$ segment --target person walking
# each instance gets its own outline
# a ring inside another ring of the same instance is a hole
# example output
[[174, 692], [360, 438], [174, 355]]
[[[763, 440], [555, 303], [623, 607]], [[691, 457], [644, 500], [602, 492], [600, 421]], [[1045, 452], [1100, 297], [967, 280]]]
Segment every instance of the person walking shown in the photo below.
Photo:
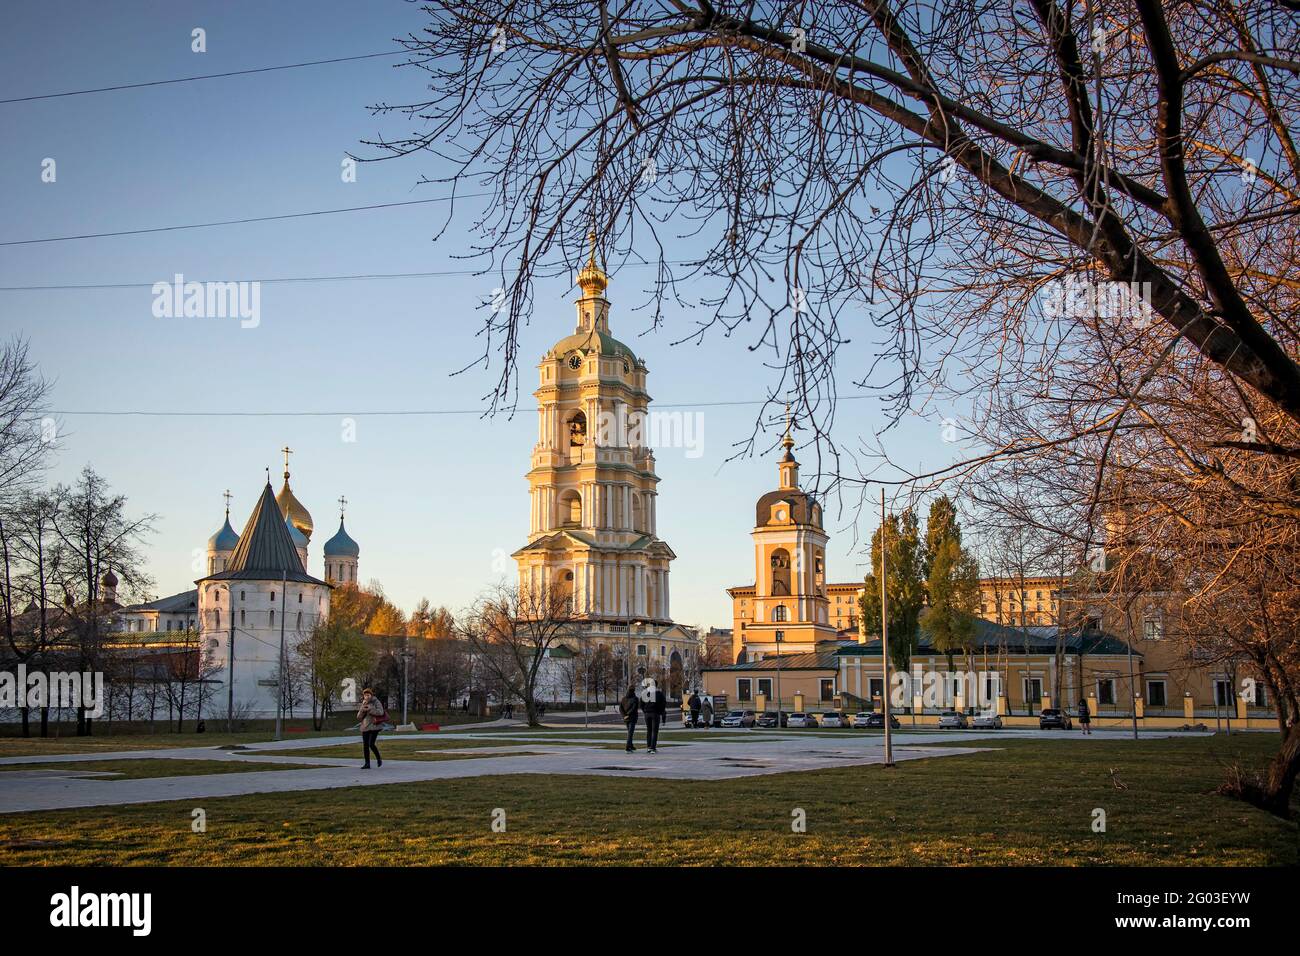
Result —
[[387, 717], [386, 709], [370, 688], [365, 688], [363, 693], [357, 716], [361, 722], [360, 726], [363, 744], [364, 769], [370, 769], [370, 755], [373, 751], [378, 766], [382, 767], [382, 758], [376, 744], [378, 735]]
[[627, 727], [626, 753], [635, 753], [634, 740], [634, 733], [636, 728], [639, 706], [639, 702], [636, 692], [635, 686], [629, 686], [626, 693], [620, 702], [619, 707], [620, 713]]
[[699, 727], [701, 701], [698, 693], [692, 692], [688, 700], [687, 705], [689, 709], [690, 719], [690, 727]]
[[1084, 735], [1091, 735], [1090, 726], [1090, 712], [1087, 699], [1082, 697], [1079, 703], [1079, 721]]
[[652, 754], [657, 753], [657, 742], [659, 730], [666, 715], [666, 696], [663, 691], [658, 688], [654, 680], [647, 678], [641, 695], [642, 708], [645, 713], [648, 752]]

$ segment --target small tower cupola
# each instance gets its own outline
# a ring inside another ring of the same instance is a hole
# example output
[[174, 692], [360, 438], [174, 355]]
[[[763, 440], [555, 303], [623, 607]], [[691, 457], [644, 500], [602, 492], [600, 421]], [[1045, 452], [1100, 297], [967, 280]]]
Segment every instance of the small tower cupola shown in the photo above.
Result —
[[786, 431], [781, 443], [785, 450], [783, 455], [779, 462], [779, 485], [781, 489], [786, 490], [798, 489], [799, 485], [798, 463], [792, 452], [794, 441], [791, 434], [791, 425], [789, 409], [787, 405], [786, 414]]
[[101, 602], [108, 604], [117, 604], [117, 596], [118, 579], [110, 567], [101, 578], [100, 583], [100, 592], [99, 597]]
[[340, 525], [335, 535], [324, 544], [325, 579], [332, 583], [356, 583], [359, 563], [359, 545], [347, 533], [344, 522], [345, 497], [340, 497]]
[[209, 538], [207, 545], [207, 572], [211, 574], [226, 570], [226, 566], [239, 541], [239, 537], [230, 524], [229, 517], [229, 508], [231, 497], [229, 490], [224, 493], [226, 504], [224, 525]]
[[586, 264], [578, 273], [577, 282], [583, 294], [577, 302], [577, 332], [593, 332], [609, 333], [609, 303], [605, 296], [609, 278], [597, 262], [597, 234], [593, 231], [588, 236], [590, 247], [589, 258]]

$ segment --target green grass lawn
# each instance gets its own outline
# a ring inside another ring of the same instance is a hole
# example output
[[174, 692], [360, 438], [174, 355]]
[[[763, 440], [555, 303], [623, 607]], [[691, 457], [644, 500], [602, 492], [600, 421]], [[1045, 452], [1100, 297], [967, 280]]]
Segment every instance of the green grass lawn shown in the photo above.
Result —
[[[542, 864], [674, 864], [701, 865], [821, 864], [857, 865], [1136, 864], [1295, 865], [1300, 859], [1298, 826], [1212, 793], [1232, 759], [1257, 767], [1273, 752], [1275, 734], [1140, 741], [1032, 739], [969, 742], [971, 746], [996, 746], [996, 751], [907, 762], [892, 770], [877, 766], [842, 768], [712, 782], [552, 775], [516, 775], [206, 800], [208, 832], [190, 833], [192, 801], [0, 816], [0, 851], [8, 865], [81, 864], [313, 865]], [[806, 811], [807, 834], [790, 832], [794, 809]], [[1094, 807], [1107, 811], [1107, 832], [1092, 832]], [[507, 832], [491, 831], [493, 809], [506, 810]]]
[[61, 772], [110, 772], [116, 774], [115, 779], [127, 779], [195, 775], [235, 773], [264, 770], [312, 769], [312, 764], [294, 764], [263, 762], [250, 762], [173, 759], [160, 759], [77, 761], [46, 763], [7, 764], [0, 765], [0, 774], [11, 771], [54, 770]]

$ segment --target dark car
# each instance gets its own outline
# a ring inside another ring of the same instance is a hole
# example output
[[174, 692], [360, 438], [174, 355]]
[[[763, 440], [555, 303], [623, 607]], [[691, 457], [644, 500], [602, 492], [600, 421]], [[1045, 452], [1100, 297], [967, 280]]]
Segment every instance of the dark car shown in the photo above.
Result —
[[1040, 711], [1040, 729], [1059, 729], [1068, 730], [1072, 729], [1072, 723], [1069, 714], [1061, 709], [1050, 708]]
[[761, 728], [776, 728], [778, 725], [776, 712], [765, 712], [758, 716], [755, 722], [755, 726]]
[[[876, 712], [870, 714], [865, 718], [864, 725], [866, 729], [884, 729], [884, 713]], [[899, 729], [900, 723], [896, 717], [890, 714], [890, 727], [893, 729]]]

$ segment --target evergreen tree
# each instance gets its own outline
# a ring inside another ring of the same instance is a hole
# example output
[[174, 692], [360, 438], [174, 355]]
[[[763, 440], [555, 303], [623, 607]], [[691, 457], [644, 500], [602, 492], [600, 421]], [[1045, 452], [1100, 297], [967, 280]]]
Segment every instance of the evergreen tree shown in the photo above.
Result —
[[[898, 515], [889, 516], [884, 525], [886, 567], [885, 574], [888, 603], [889, 645], [891, 661], [896, 668], [905, 669], [917, 645], [919, 616], [924, 603], [924, 582], [921, 574], [919, 528], [917, 517], [911, 508]], [[859, 601], [860, 618], [868, 636], [880, 637], [881, 607], [880, 567], [881, 561], [881, 528], [877, 528], [872, 539], [872, 571], [865, 578], [863, 594]]]

